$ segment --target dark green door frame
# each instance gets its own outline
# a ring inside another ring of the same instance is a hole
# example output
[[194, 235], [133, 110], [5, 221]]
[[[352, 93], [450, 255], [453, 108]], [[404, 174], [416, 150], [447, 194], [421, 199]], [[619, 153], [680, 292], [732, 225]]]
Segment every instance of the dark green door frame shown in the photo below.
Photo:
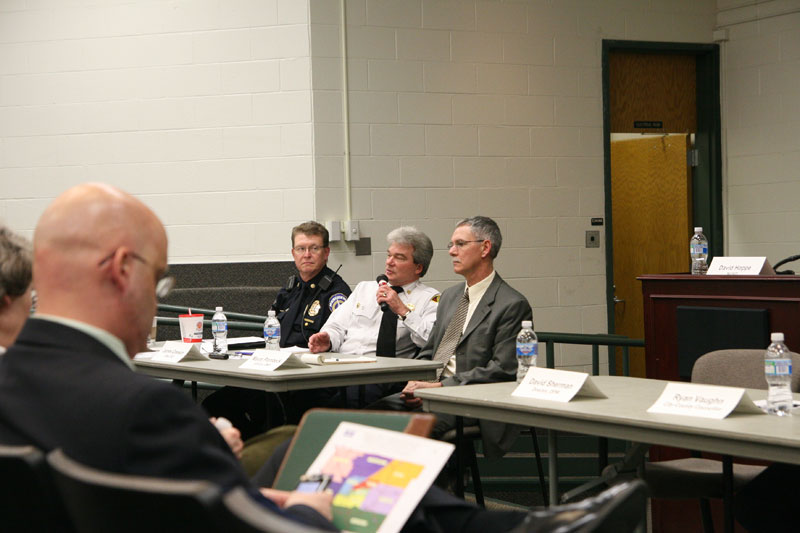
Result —
[[615, 51], [660, 54], [692, 54], [696, 56], [697, 130], [695, 137], [695, 147], [698, 153], [698, 165], [693, 169], [692, 192], [692, 226], [702, 226], [710, 242], [710, 256], [723, 255], [722, 175], [720, 96], [720, 73], [719, 46], [715, 44], [702, 44], [636, 41], [602, 40], [603, 110], [606, 242], [606, 280], [608, 332], [615, 332], [613, 273], [613, 232], [611, 188], [609, 76], [609, 53]]

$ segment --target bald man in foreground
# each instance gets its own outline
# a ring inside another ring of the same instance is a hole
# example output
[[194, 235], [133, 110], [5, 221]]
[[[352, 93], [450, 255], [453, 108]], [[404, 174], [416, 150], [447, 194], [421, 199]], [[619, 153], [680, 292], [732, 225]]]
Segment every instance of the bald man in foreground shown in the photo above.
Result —
[[55, 200], [41, 216], [34, 235], [34, 280], [38, 295], [38, 313], [27, 322], [15, 343], [0, 360], [0, 444], [32, 444], [46, 451], [61, 447], [67, 455], [87, 465], [114, 472], [182, 479], [202, 479], [216, 483], [225, 490], [244, 485], [261, 504], [290, 519], [324, 529], [336, 530], [331, 523], [331, 495], [268, 491], [263, 494], [250, 483], [228, 445], [202, 412], [180, 389], [134, 372], [131, 357], [145, 349], [146, 337], [156, 310], [156, 294], [167, 282], [167, 238], [161, 222], [143, 203], [117, 189], [99, 183], [73, 187]]

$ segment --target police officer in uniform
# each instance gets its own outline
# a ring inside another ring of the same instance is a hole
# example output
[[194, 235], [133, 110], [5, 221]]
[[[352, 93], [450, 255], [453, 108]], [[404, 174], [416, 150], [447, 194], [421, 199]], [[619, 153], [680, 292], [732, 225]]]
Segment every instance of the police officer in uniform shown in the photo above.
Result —
[[[340, 276], [326, 266], [330, 251], [328, 230], [322, 225], [313, 221], [300, 224], [292, 229], [292, 254], [298, 273], [290, 277], [285, 288], [280, 290], [272, 307], [281, 325], [280, 347], [295, 346], [308, 347], [308, 338], [320, 330], [332, 311], [345, 302], [351, 291], [349, 287]], [[203, 400], [203, 406], [211, 416], [228, 418], [241, 432], [244, 440], [282, 423], [297, 423], [307, 408], [330, 403], [338, 391], [333, 388], [307, 390], [284, 393], [278, 396], [259, 391], [234, 387], [225, 387]]]
[[311, 221], [295, 226], [292, 231], [292, 253], [298, 272], [290, 277], [285, 288], [281, 289], [272, 307], [281, 325], [280, 347], [297, 346], [308, 347], [308, 338], [320, 330], [332, 312], [345, 301], [350, 294], [350, 288], [339, 275], [327, 267], [327, 260], [330, 252], [327, 229], [319, 223]]

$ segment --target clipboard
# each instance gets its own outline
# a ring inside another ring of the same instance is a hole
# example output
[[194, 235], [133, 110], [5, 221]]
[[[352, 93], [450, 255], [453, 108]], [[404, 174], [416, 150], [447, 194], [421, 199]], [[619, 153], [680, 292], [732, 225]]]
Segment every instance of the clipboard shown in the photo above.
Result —
[[318, 456], [328, 440], [340, 423], [344, 421], [393, 430], [424, 437], [429, 436], [435, 422], [435, 415], [428, 413], [396, 412], [359, 410], [327, 409], [315, 408], [306, 412], [299, 424], [276, 477], [273, 488], [288, 491], [294, 490], [299, 479]]

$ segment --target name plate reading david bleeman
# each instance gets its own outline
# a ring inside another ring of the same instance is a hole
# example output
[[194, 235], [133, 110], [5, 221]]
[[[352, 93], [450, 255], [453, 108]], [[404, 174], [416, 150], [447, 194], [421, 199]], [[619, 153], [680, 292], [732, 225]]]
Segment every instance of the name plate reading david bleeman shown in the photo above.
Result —
[[707, 271], [707, 275], [774, 275], [775, 273], [773, 269], [765, 257], [714, 257]]
[[586, 396], [600, 398], [607, 398], [592, 381], [588, 373], [551, 369], [547, 368], [531, 367], [524, 379], [513, 392], [511, 396], [540, 399], [566, 403], [576, 396]]
[[754, 403], [743, 388], [727, 387], [686, 383], [668, 383], [660, 396], [646, 412], [653, 413], [671, 414], [716, 419], [723, 419], [733, 411], [745, 413], [764, 414]]

